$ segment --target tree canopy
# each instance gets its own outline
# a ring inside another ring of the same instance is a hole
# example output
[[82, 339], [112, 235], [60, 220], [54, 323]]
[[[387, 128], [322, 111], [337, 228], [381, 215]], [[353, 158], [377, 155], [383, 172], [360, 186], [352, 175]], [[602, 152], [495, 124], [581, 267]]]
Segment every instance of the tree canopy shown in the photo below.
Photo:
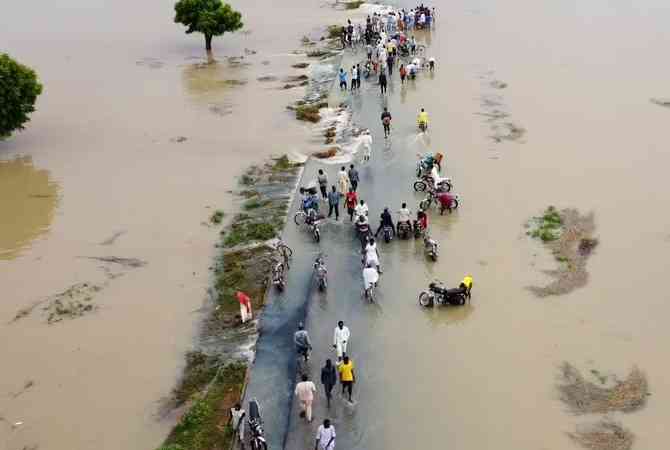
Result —
[[2, 53], [0, 57], [0, 139], [8, 137], [16, 130], [23, 130], [24, 124], [30, 120], [29, 115], [35, 110], [34, 105], [37, 98], [42, 93], [42, 86], [39, 82], [34, 71], [10, 58], [8, 54]]
[[179, 0], [175, 5], [175, 22], [183, 24], [187, 27], [186, 33], [200, 32], [204, 34], [206, 43], [206, 49], [211, 51], [211, 45], [212, 37], [222, 35], [226, 32], [232, 32], [242, 28], [241, 13], [232, 9], [231, 5], [223, 3], [221, 0]]

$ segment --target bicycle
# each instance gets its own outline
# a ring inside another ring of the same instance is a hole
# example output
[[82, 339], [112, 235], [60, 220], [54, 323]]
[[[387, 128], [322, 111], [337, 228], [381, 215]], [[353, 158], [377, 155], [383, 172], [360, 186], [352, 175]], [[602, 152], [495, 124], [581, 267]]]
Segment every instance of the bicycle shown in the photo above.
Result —
[[290, 265], [289, 262], [293, 255], [293, 250], [283, 241], [280, 236], [274, 246], [275, 251], [281, 256], [285, 265], [287, 269], [290, 269]]

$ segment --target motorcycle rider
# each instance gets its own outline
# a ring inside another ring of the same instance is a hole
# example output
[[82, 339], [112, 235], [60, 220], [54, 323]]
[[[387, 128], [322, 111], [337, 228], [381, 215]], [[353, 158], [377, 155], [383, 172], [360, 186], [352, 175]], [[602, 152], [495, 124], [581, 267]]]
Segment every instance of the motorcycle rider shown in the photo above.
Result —
[[395, 227], [388, 207], [385, 207], [384, 210], [380, 216], [380, 223], [378, 228], [374, 236], [377, 237], [379, 233], [383, 228], [387, 226], [392, 229], [394, 235], [396, 234]]
[[423, 210], [419, 210], [417, 213], [417, 223], [421, 230], [421, 231], [425, 232], [427, 230], [428, 226], [428, 219], [427, 215]]
[[358, 221], [358, 217], [363, 216], [365, 216], [367, 221], [367, 218], [369, 210], [367, 204], [365, 204], [365, 201], [361, 199], [359, 203], [355, 208], [355, 209], [354, 213]]
[[421, 110], [418, 116], [417, 122], [419, 126], [420, 127], [424, 126], [424, 130], [428, 128], [428, 114], [429, 113], [425, 112], [424, 108], [421, 108]]
[[364, 249], [366, 244], [369, 233], [369, 224], [367, 216], [361, 215], [357, 217], [355, 225], [358, 236], [361, 242], [361, 248]]
[[294, 343], [298, 354], [303, 356], [305, 361], [309, 361], [309, 352], [312, 348], [311, 341], [309, 337], [308, 332], [304, 329], [304, 325], [301, 321], [298, 325], [298, 329], [294, 335]]
[[411, 212], [407, 207], [406, 203], [402, 203], [401, 209], [397, 212], [398, 216], [398, 220], [397, 225], [399, 230], [402, 223], [406, 223], [409, 228], [410, 233], [412, 231]]
[[440, 183], [444, 182], [445, 181], [449, 179], [445, 177], [441, 177], [438, 170], [438, 166], [437, 164], [433, 164], [433, 166], [431, 170], [431, 176], [433, 180], [435, 189], [438, 190]]

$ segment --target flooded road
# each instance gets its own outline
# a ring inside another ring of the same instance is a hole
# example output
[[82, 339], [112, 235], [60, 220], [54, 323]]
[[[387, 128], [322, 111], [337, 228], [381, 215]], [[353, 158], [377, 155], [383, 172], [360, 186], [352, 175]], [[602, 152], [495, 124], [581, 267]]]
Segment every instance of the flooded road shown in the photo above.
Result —
[[[372, 164], [361, 172], [361, 191], [376, 218], [384, 205], [397, 209], [401, 201], [418, 202], [410, 187], [416, 151], [445, 151], [447, 171], [463, 199], [462, 208], [451, 217], [432, 217], [432, 229], [443, 250], [438, 263], [425, 262], [419, 244], [399, 241], [383, 248], [384, 273], [377, 308], [361, 301], [357, 261], [347, 225], [327, 225], [321, 242], [332, 271], [327, 299], [311, 298], [307, 324], [317, 345], [314, 365], [327, 353], [335, 321], [345, 319], [352, 330], [351, 352], [358, 368], [357, 405], [349, 410], [338, 398], [332, 414], [338, 431], [338, 449], [461, 448], [572, 448], [566, 434], [577, 420], [562, 410], [554, 386], [558, 366], [564, 360], [622, 374], [634, 363], [647, 372], [652, 393], [648, 408], [624, 420], [636, 435], [636, 448], [660, 448], [666, 441], [662, 407], [670, 394], [662, 345], [670, 336], [662, 321], [669, 308], [659, 281], [667, 276], [666, 256], [670, 243], [664, 170], [670, 161], [664, 145], [668, 110], [648, 102], [651, 97], [668, 97], [665, 28], [670, 12], [659, 0], [627, 5], [598, 1], [585, 4], [487, 1], [438, 4], [438, 29], [418, 36], [437, 59], [437, 72], [401, 89], [395, 74], [387, 101], [394, 118], [393, 137], [386, 146], [377, 120], [383, 103], [373, 85], [365, 84], [361, 96], [341, 98], [353, 106], [356, 123], [373, 129], [375, 146]], [[291, 120], [283, 108], [298, 95], [256, 81], [259, 76], [297, 74], [289, 65], [303, 58], [286, 56], [307, 29], [341, 18], [315, 4], [302, 1], [235, 3], [251, 32], [215, 39], [216, 66], [203, 66], [203, 42], [172, 23], [172, 6], [157, 2], [40, 2], [40, 14], [34, 15], [34, 4], [10, 1], [11, 19], [0, 26], [0, 39], [12, 56], [35, 68], [46, 86], [28, 130], [0, 144], [0, 160], [21, 170], [14, 157], [29, 157], [47, 192], [23, 229], [41, 230], [10, 238], [0, 258], [1, 315], [0, 444], [9, 450], [33, 446], [58, 449], [143, 449], [156, 447], [172, 423], [155, 419], [159, 400], [170, 392], [193, 335], [209, 279], [207, 270], [218, 230], [201, 225], [215, 208], [235, 209], [227, 192], [243, 167], [269, 154], [304, 150], [305, 127]], [[555, 266], [551, 256], [524, 235], [523, 222], [550, 204], [594, 211], [600, 245], [588, 264], [590, 284], [567, 296], [538, 300], [523, 288], [545, 279], [541, 271]], [[78, 282], [105, 282], [109, 275], [95, 263], [79, 256], [139, 257], [149, 264], [114, 280], [94, 299], [101, 309], [86, 318], [48, 326], [38, 314], [6, 326], [18, 310]], [[415, 298], [433, 277], [455, 284], [468, 271], [476, 279], [471, 308], [420, 310]], [[512, 120], [527, 130], [522, 143], [493, 142], [482, 104], [492, 96], [503, 103]], [[27, 202], [9, 205], [2, 194], [2, 236], [10, 236]], [[293, 414], [287, 448], [302, 448], [315, 434]], [[428, 141], [416, 136], [415, 117], [421, 106], [432, 116]], [[305, 235], [298, 235], [310, 253], [318, 251]], [[244, 55], [250, 67], [223, 58]], [[491, 87], [491, 78], [507, 83], [505, 90]], [[15, 397], [30, 380], [34, 387]], [[326, 415], [317, 404], [317, 421]]]
[[[332, 331], [338, 320], [345, 320], [352, 331], [350, 350], [359, 374], [353, 409], [337, 396], [332, 411], [325, 411], [322, 390], [316, 404], [315, 423], [308, 427], [293, 409], [287, 449], [311, 448], [317, 424], [325, 417], [333, 418], [338, 434], [338, 448], [354, 449], [453, 448], [534, 448], [553, 449], [576, 448], [566, 434], [584, 420], [570, 416], [560, 402], [554, 385], [562, 360], [624, 376], [633, 364], [647, 372], [652, 395], [646, 409], [633, 415], [615, 416], [636, 434], [635, 448], [661, 447], [667, 438], [662, 425], [664, 404], [670, 394], [662, 345], [670, 336], [661, 319], [670, 312], [663, 291], [655, 281], [667, 277], [668, 214], [662, 206], [670, 200], [661, 172], [670, 159], [663, 146], [668, 111], [648, 101], [667, 92], [668, 65], [658, 58], [668, 46], [660, 25], [670, 17], [670, 9], [660, 2], [629, 5], [594, 2], [587, 4], [486, 1], [438, 5], [438, 27], [431, 35], [421, 34], [419, 40], [430, 44], [427, 54], [437, 58], [437, 71], [402, 88], [396, 73], [386, 101], [380, 98], [376, 86], [364, 83], [361, 95], [335, 95], [352, 106], [356, 124], [372, 127], [375, 143], [372, 165], [361, 169], [361, 192], [376, 220], [384, 205], [397, 211], [402, 201], [418, 203], [410, 185], [417, 151], [445, 151], [447, 170], [463, 200], [458, 212], [450, 216], [431, 215], [433, 236], [441, 243], [441, 257], [435, 264], [425, 260], [419, 243], [396, 241], [382, 248], [383, 273], [377, 307], [361, 301], [359, 266], [349, 226], [329, 226], [323, 230], [321, 248], [328, 256], [330, 284], [326, 298], [311, 297], [307, 323], [316, 347], [312, 364], [317, 369], [332, 354]], [[549, 280], [541, 272], [556, 265], [548, 251], [525, 236], [524, 223], [549, 205], [594, 211], [600, 246], [588, 263], [589, 285], [566, 296], [536, 299], [525, 287]], [[468, 272], [475, 277], [472, 305], [465, 309], [421, 310], [415, 298], [435, 277], [453, 286]], [[482, 114], [490, 97], [502, 102], [510, 120], [527, 130], [521, 141], [496, 143]], [[393, 136], [385, 146], [378, 117], [385, 104], [394, 116]], [[432, 116], [428, 137], [417, 137], [415, 119], [421, 106]], [[508, 84], [503, 90], [490, 85], [493, 78]], [[332, 180], [338, 168], [330, 166], [329, 174]], [[307, 251], [316, 250], [304, 237]]]

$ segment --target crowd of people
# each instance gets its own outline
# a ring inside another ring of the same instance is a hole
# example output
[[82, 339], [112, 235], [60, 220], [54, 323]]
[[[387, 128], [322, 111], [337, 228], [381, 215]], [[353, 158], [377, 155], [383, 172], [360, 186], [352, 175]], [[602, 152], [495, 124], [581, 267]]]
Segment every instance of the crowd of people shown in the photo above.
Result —
[[[364, 23], [354, 25], [350, 20], [341, 30], [342, 47], [351, 47], [355, 52], [365, 51], [365, 59], [348, 69], [340, 68], [338, 75], [339, 88], [344, 91], [361, 89], [361, 80], [376, 76], [382, 94], [386, 94], [388, 81], [396, 66], [401, 83], [414, 78], [421, 69], [435, 70], [436, 59], [423, 57], [425, 47], [418, 44], [412, 32], [416, 30], [430, 30], [435, 24], [435, 9], [421, 5], [409, 10], [389, 10], [368, 16]], [[374, 233], [370, 223], [369, 206], [359, 193], [361, 179], [356, 162], [341, 166], [332, 180], [324, 167], [319, 169], [312, 184], [301, 189], [301, 207], [307, 218], [306, 222], [323, 219], [327, 217], [339, 222], [341, 214], [348, 219], [360, 239], [363, 286], [365, 292], [377, 284], [382, 273], [380, 253], [376, 241], [382, 231], [389, 228], [395, 236], [401, 229], [424, 234], [428, 231], [428, 214], [419, 206], [415, 215], [404, 201], [393, 214], [390, 207], [384, 207]], [[334, 328], [332, 345], [335, 357], [326, 359], [321, 369], [319, 380], [324, 392], [328, 407], [330, 407], [335, 386], [340, 383], [343, 398], [352, 403], [356, 376], [354, 360], [349, 353], [352, 333], [341, 319]], [[313, 403], [319, 389], [304, 371], [293, 391], [299, 405], [299, 416], [309, 422], [313, 420]], [[317, 429], [315, 450], [335, 450], [336, 427], [326, 418]], [[293, 340], [298, 358], [308, 362], [313, 344], [304, 325], [300, 323]], [[440, 174], [442, 158], [439, 154], [435, 157], [426, 154], [425, 163], [437, 189], [439, 183], [445, 179]], [[365, 131], [359, 136], [363, 165], [372, 160], [373, 141], [369, 131]], [[385, 139], [390, 136], [393, 116], [385, 106], [380, 117]], [[424, 132], [428, 126], [428, 115], [422, 108], [418, 117], [419, 126]], [[237, 425], [241, 423], [239, 410], [230, 412]], [[327, 216], [322, 210], [321, 202], [328, 206]], [[339, 210], [342, 203], [347, 212]]]
[[422, 5], [408, 11], [402, 9], [397, 11], [391, 10], [383, 14], [377, 13], [367, 17], [365, 24], [361, 23], [354, 26], [350, 20], [340, 31], [343, 48], [352, 47], [355, 51], [358, 46], [364, 46], [367, 57], [364, 62], [355, 64], [350, 69], [340, 68], [338, 75], [340, 90], [360, 90], [362, 78], [376, 77], [382, 95], [387, 92], [388, 80], [393, 74], [394, 67], [397, 67], [402, 85], [408, 79], [415, 79], [420, 70], [425, 68], [431, 71], [435, 71], [436, 59], [432, 56], [427, 58], [423, 55], [425, 47], [417, 42], [414, 35], [408, 36], [413, 30], [420, 29], [430, 30], [435, 21], [435, 10]]

